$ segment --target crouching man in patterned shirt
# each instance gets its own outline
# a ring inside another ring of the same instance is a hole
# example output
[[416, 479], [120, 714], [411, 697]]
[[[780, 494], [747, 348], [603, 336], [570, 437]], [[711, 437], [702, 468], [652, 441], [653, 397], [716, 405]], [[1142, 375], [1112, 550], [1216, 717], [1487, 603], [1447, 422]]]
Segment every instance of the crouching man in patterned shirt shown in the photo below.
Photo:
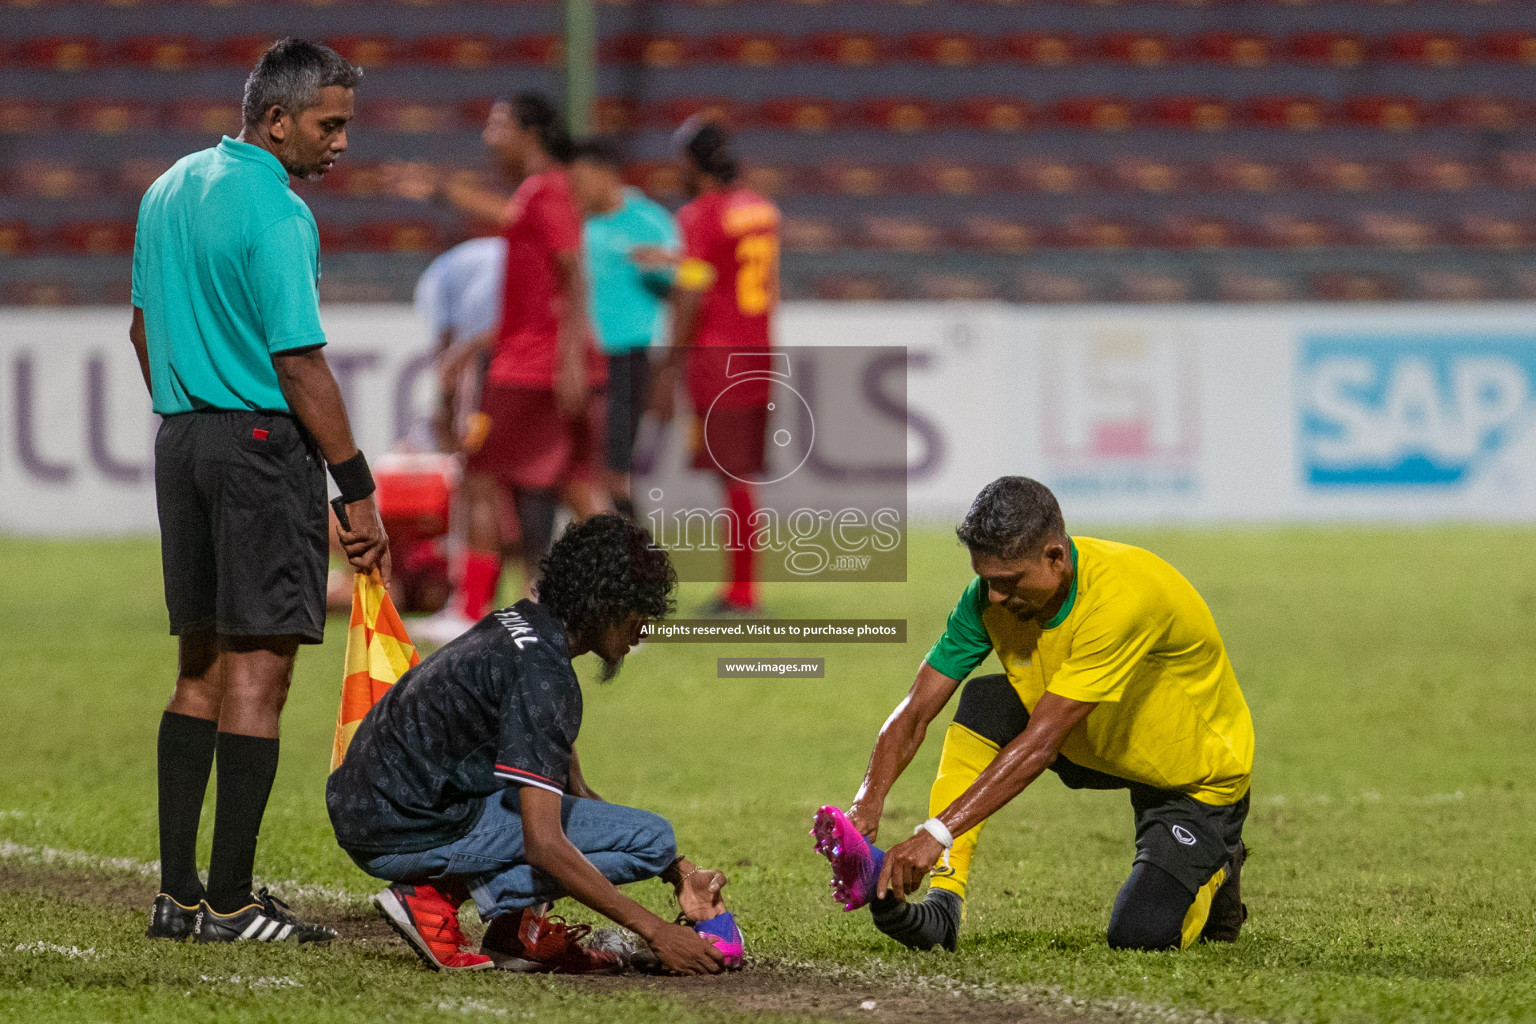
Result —
[[[721, 914], [722, 873], [697, 868], [677, 854], [672, 827], [655, 813], [603, 802], [584, 782], [574, 747], [582, 717], [582, 695], [571, 660], [590, 651], [600, 656], [610, 679], [646, 624], [669, 613], [677, 578], [666, 553], [654, 547], [646, 531], [615, 515], [598, 515], [568, 529], [543, 560], [536, 602], [525, 600], [490, 615], [403, 676], [367, 714], [327, 787], [327, 805], [339, 843], [365, 872], [393, 883], [373, 899], [376, 907], [428, 965], [439, 970], [501, 969], [604, 974], [622, 966], [616, 953], [580, 944], [586, 929], [547, 916], [547, 903], [568, 895], [640, 935], [666, 971], [715, 974], [725, 966], [721, 950], [692, 929], [664, 921], [619, 891], [617, 885], [659, 876], [674, 885], [685, 916], [699, 922]], [[456, 913], [470, 897], [489, 924], [479, 954], [468, 949]]]

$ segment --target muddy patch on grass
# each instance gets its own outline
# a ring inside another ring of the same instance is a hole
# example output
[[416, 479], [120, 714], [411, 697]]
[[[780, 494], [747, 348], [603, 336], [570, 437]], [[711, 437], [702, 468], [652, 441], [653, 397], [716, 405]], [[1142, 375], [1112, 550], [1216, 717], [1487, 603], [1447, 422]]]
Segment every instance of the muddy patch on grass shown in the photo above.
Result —
[[[585, 992], [618, 994], [639, 991], [729, 1012], [825, 1020], [943, 1024], [1044, 1024], [1069, 1018], [1088, 1024], [1153, 1019], [1176, 1019], [1180, 1016], [1094, 1007], [1060, 997], [1039, 998], [1020, 993], [985, 993], [966, 987], [941, 988], [927, 982], [904, 983], [833, 975], [761, 958], [742, 971], [724, 976], [675, 978], [637, 975], [560, 979], [560, 983]], [[103, 909], [147, 915], [156, 893], [154, 882], [140, 874], [73, 870], [16, 861], [0, 861], [0, 891], [33, 894]], [[342, 934], [337, 943], [376, 954], [389, 950], [399, 952], [401, 970], [425, 970], [370, 906], [346, 907], [296, 900], [294, 910], [306, 919], [333, 926]]]

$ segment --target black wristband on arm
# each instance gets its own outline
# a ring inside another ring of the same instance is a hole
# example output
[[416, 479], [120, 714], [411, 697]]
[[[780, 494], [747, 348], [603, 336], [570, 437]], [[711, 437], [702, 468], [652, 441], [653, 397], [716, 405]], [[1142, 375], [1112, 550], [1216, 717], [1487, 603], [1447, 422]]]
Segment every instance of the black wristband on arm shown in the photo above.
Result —
[[353, 457], [343, 462], [328, 465], [329, 471], [339, 490], [344, 503], [349, 504], [366, 499], [375, 492], [375, 484], [366, 460], [360, 449]]

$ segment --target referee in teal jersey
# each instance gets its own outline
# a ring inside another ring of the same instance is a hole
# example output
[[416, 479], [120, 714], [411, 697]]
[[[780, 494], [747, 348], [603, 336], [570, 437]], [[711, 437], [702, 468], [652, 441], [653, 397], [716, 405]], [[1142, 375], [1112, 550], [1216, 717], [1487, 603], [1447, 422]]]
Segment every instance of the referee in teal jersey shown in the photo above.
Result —
[[[158, 752], [161, 891], [151, 912], [150, 938], [326, 942], [336, 931], [299, 920], [268, 890], [251, 891], [257, 837], [277, 767], [279, 724], [298, 645], [323, 640], [328, 529], [324, 459], [346, 505], [349, 527], [340, 538], [356, 570], [388, 572], [388, 544], [374, 504], [372, 476], [353, 439], [340, 391], [324, 357], [318, 305], [318, 231], [307, 205], [289, 188], [290, 176], [313, 179], [325, 174], [344, 151], [360, 70], [327, 47], [287, 38], [266, 50], [246, 81], [241, 136], [183, 158], [152, 185], [140, 205], [133, 266], [131, 338], [161, 423], [155, 445], [156, 486], [169, 631], [180, 639], [175, 691], [160, 724]], [[219, 769], [212, 853], [206, 890], [198, 876], [195, 854], [200, 812], [216, 752]]]

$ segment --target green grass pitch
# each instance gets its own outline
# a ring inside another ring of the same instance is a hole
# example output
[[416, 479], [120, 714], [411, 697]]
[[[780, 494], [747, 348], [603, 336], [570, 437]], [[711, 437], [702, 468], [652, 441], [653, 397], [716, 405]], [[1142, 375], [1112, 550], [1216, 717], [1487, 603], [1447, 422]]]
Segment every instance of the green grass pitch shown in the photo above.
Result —
[[[484, 975], [446, 978], [426, 973], [397, 941], [347, 942], [328, 949], [202, 948], [145, 942], [134, 893], [150, 898], [154, 883], [131, 868], [155, 857], [154, 735], [173, 671], [154, 542], [0, 542], [0, 1019], [32, 1022], [165, 1019], [237, 1021], [598, 1020], [607, 1021], [745, 1020], [776, 1009], [796, 1018], [958, 1020], [1040, 1019], [1136, 1020], [1498, 1021], [1536, 1019], [1536, 745], [1536, 531], [1446, 526], [1440, 529], [1085, 530], [1146, 545], [1182, 569], [1212, 604], [1256, 719], [1258, 752], [1244, 889], [1253, 917], [1236, 947], [1199, 947], [1181, 954], [1112, 954], [1102, 942], [1110, 904], [1131, 863], [1131, 817], [1124, 793], [1070, 793], [1049, 775], [996, 818], [980, 845], [959, 955], [905, 953], [829, 901], [826, 869], [805, 832], [817, 804], [850, 800], [876, 730], [900, 696], [968, 576], [965, 553], [940, 531], [915, 534], [907, 584], [771, 587], [774, 615], [908, 618], [910, 644], [767, 648], [653, 645], [637, 653], [614, 685], [589, 684], [581, 752], [586, 775], [604, 796], [666, 813], [687, 854], [732, 876], [727, 894], [758, 960], [742, 977], [698, 983], [606, 984]], [[263, 834], [258, 874], [359, 906], [376, 887], [333, 844], [322, 801], [345, 635], [333, 620], [327, 645], [303, 650], [285, 722], [283, 760]], [[715, 680], [720, 653], [825, 655], [825, 680]], [[924, 816], [942, 722], [890, 799], [885, 837], [900, 837]], [[662, 884], [632, 886], [638, 898], [665, 911]], [[705, 594], [685, 589], [684, 614]], [[40, 865], [42, 848], [69, 852]]]

